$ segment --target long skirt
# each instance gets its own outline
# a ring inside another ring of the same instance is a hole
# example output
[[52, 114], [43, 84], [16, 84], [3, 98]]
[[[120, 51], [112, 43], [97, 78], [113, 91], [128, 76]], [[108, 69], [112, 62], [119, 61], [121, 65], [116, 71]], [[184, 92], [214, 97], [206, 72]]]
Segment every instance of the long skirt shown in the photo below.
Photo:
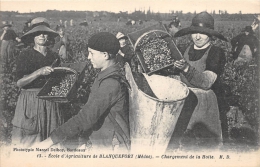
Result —
[[12, 123], [13, 123], [12, 138], [12, 144], [21, 146], [25, 147], [29, 147], [36, 143], [44, 140], [49, 137], [52, 131], [64, 122], [62, 115], [59, 109], [58, 103], [48, 101], [37, 98], [37, 95], [40, 89], [29, 89], [25, 90], [22, 90], [18, 98], [17, 104], [14, 117]]
[[196, 135], [197, 134], [196, 138], [201, 138], [204, 140], [213, 141], [217, 144], [221, 144], [222, 142], [222, 135], [221, 124], [217, 99], [215, 93], [211, 90], [204, 90], [196, 88], [190, 88], [195, 94], [196, 95], [198, 99], [198, 103], [190, 119], [187, 129], [193, 129]]

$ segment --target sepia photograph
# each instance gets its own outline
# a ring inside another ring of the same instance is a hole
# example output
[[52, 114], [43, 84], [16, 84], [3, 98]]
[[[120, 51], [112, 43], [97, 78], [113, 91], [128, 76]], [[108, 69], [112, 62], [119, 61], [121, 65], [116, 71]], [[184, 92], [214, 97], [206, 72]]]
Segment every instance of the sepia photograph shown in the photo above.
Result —
[[260, 53], [260, 0], [63, 0], [0, 0], [0, 96], [0, 167], [79, 167], [83, 166], [114, 167], [161, 167], [181, 166], [186, 167], [260, 167], [260, 158], [259, 73]]

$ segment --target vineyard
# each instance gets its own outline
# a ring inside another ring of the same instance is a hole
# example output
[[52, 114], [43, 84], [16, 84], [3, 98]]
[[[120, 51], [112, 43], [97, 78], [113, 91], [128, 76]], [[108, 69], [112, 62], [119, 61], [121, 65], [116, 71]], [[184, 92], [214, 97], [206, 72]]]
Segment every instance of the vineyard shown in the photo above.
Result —
[[[251, 129], [256, 139], [259, 132], [259, 84], [258, 63], [254, 60], [249, 63], [245, 63], [237, 65], [233, 64], [231, 57], [231, 44], [228, 42], [224, 42], [216, 39], [214, 43], [224, 49], [226, 56], [227, 63], [225, 72], [221, 78], [227, 87], [226, 88], [226, 99], [231, 107], [231, 112], [235, 112], [235, 116], [238, 112], [243, 114], [239, 117], [229, 117], [230, 132], [233, 127], [238, 129], [245, 126]], [[72, 113], [77, 113], [80, 108], [87, 100], [91, 85], [98, 71], [93, 68], [87, 58], [88, 54], [87, 49], [87, 42], [89, 37], [94, 33], [102, 31], [106, 31], [115, 34], [119, 31], [126, 34], [157, 23], [154, 21], [145, 22], [141, 25], [134, 25], [128, 26], [123, 22], [115, 22], [101, 21], [99, 22], [93, 22], [85, 27], [75, 26], [66, 28], [66, 31], [70, 36], [72, 40], [70, 43], [71, 53], [70, 58], [67, 62], [87, 62], [87, 66], [84, 79], [78, 90], [76, 100], [67, 105], [69, 105]], [[12, 62], [6, 69], [6, 73], [2, 76], [1, 85], [1, 104], [3, 109], [0, 114], [1, 118], [0, 123], [1, 128], [0, 137], [0, 145], [7, 145], [11, 143], [11, 137], [10, 133], [12, 129], [12, 125], [11, 122], [13, 117], [19, 90], [16, 84], [14, 76], [15, 66], [15, 59], [19, 54], [22, 49], [17, 47]], [[217, 21], [215, 24], [215, 29], [221, 33], [230, 40], [233, 37], [239, 34], [244, 27], [252, 23], [248, 21]], [[178, 39], [178, 47], [186, 47], [190, 41], [189, 36], [185, 36]], [[19, 34], [21, 34], [24, 22], [14, 22], [14, 26], [13, 29]], [[255, 139], [251, 139], [243, 136], [241, 138], [243, 144], [250, 145], [255, 144]], [[182, 22], [182, 27], [186, 27], [190, 25], [190, 22]], [[53, 29], [56, 26], [54, 22], [51, 24]], [[232, 140], [232, 132], [230, 136]]]

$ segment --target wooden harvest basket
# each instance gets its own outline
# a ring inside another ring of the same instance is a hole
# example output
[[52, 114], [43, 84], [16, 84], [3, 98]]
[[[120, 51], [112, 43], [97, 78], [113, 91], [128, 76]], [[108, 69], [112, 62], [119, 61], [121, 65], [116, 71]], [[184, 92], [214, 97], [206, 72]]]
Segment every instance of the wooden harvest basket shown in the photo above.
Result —
[[[74, 98], [76, 98], [77, 91], [76, 84], [78, 77], [77, 71], [67, 67], [56, 67], [55, 66], [54, 71], [51, 75], [50, 78], [45, 84], [39, 92], [37, 96], [38, 96], [38, 98], [55, 102], [64, 103], [66, 103], [70, 101]], [[68, 88], [68, 92], [65, 96], [63, 95], [47, 95], [52, 91], [52, 87], [54, 86], [58, 86], [67, 74], [75, 74], [75, 78], [72, 82], [71, 86]]]
[[165, 26], [160, 23], [154, 25], [138, 30], [128, 34], [127, 35], [133, 47], [134, 47], [135, 44], [139, 37], [143, 35], [145, 33], [152, 30], [158, 30], [167, 31]]
[[[171, 36], [167, 31], [165, 27], [161, 24], [158, 24], [132, 33], [130, 34], [128, 34], [129, 39], [134, 48], [134, 50], [143, 69], [146, 74], [150, 75], [155, 72], [165, 69], [171, 66], [173, 66], [173, 62], [176, 60], [179, 60], [183, 58], [182, 54], [181, 53], [173, 41]], [[145, 61], [144, 56], [141, 51], [141, 48], [140, 43], [142, 43], [143, 39], [149, 37], [155, 34], [158, 35], [157, 39], [161, 39], [167, 43], [167, 47], [170, 51], [170, 55], [172, 62], [167, 64], [162, 64], [160, 68], [152, 69], [152, 70], [148, 68], [148, 64]]]
[[77, 71], [78, 75], [77, 84], [80, 84], [84, 78], [85, 74], [85, 70], [87, 63], [85, 62], [82, 62], [78, 63], [64, 63], [60, 65], [63, 67], [67, 67], [72, 69], [76, 71]]

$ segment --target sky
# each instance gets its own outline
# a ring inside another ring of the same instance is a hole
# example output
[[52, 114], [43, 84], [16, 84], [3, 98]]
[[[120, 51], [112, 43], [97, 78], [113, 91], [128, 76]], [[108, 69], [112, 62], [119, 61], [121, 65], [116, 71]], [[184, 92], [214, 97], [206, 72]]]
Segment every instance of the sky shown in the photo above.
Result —
[[118, 13], [120, 11], [126, 12], [124, 11], [132, 12], [136, 9], [137, 10], [144, 10], [146, 11], [150, 8], [154, 12], [168, 13], [173, 10], [176, 11], [183, 11], [183, 13], [191, 12], [192, 14], [195, 10], [197, 12], [206, 11], [210, 12], [214, 10], [216, 11], [221, 10], [227, 10], [228, 13], [237, 13], [240, 11], [245, 14], [246, 13], [260, 13], [260, 0], [35, 0], [31, 1], [19, 0], [0, 0], [0, 11], [17, 11], [21, 13], [25, 13], [42, 11], [51, 10], [64, 10], [87, 11], [106, 11]]

